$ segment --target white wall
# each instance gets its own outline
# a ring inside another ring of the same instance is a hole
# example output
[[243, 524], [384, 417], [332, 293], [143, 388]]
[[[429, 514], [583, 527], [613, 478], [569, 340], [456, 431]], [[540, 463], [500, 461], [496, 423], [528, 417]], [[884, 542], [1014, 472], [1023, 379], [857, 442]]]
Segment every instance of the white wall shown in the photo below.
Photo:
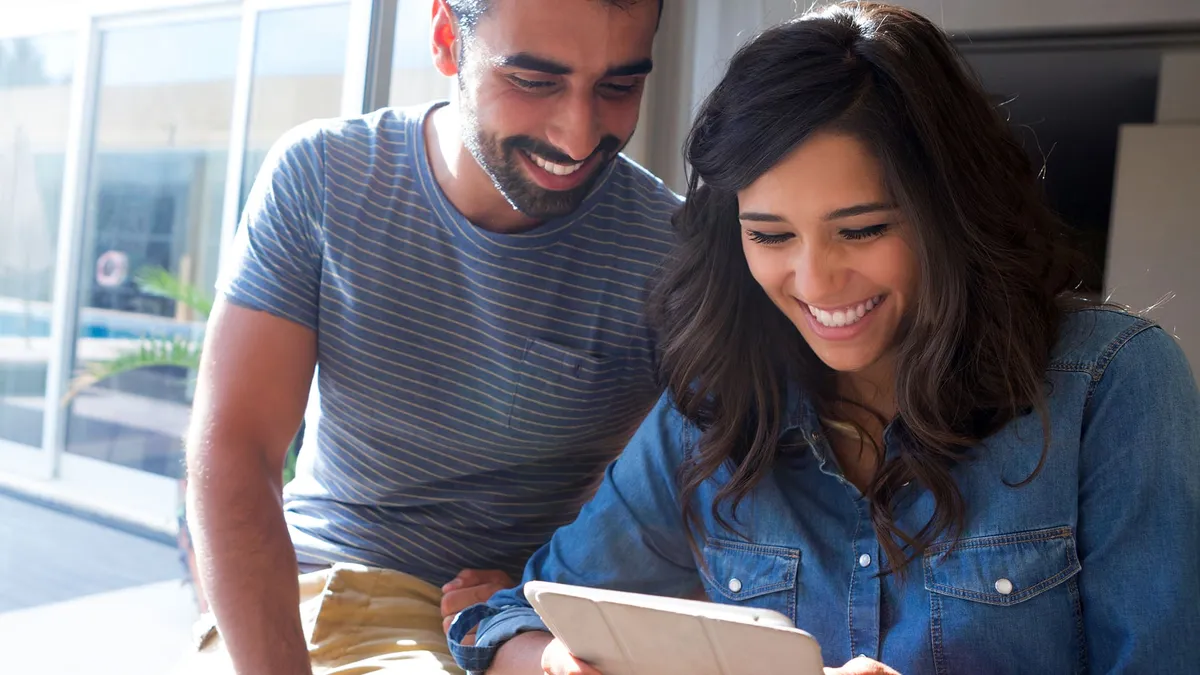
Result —
[[1168, 299], [1148, 315], [1178, 337], [1200, 383], [1200, 266], [1196, 259], [1200, 251], [1200, 229], [1197, 225], [1197, 195], [1200, 184], [1200, 125], [1127, 125], [1121, 130], [1106, 276], [1106, 290], [1114, 301], [1141, 311]]
[[1163, 56], [1155, 125], [1128, 125], [1121, 129], [1106, 270], [1106, 289], [1114, 301], [1139, 309], [1150, 307], [1165, 297], [1169, 299], [1149, 314], [1178, 338], [1200, 383], [1200, 267], [1195, 260], [1200, 251], [1200, 229], [1197, 225], [1197, 189], [1200, 185], [1200, 50], [1166, 52]]
[[1163, 55], [1156, 112], [1156, 118], [1159, 123], [1176, 123], [1181, 122], [1200, 123], [1200, 50], [1181, 51], [1168, 52]]

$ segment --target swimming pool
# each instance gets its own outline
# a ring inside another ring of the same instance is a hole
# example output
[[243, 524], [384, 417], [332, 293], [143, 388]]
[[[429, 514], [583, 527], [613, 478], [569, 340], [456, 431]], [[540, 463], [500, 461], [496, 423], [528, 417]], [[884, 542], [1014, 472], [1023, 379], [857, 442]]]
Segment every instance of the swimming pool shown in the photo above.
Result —
[[[103, 339], [177, 338], [190, 339], [199, 339], [203, 332], [203, 322], [183, 323], [169, 318], [132, 313], [87, 309], [81, 313], [78, 334], [80, 338]], [[44, 309], [36, 307], [29, 312], [15, 311], [11, 308], [0, 308], [0, 337], [20, 337], [41, 338], [50, 337], [51, 322]]]

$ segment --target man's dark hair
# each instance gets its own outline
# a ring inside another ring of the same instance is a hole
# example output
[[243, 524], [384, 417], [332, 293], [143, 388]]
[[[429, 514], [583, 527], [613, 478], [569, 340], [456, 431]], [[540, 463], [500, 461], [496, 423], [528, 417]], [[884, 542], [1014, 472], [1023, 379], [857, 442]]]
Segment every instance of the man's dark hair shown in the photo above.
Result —
[[[491, 4], [491, 0], [447, 0], [447, 4], [464, 31], [470, 32], [476, 25], [478, 21], [486, 12]], [[645, 0], [596, 0], [620, 8], [624, 8]], [[658, 19], [660, 22], [665, 0], [655, 0], [658, 5]]]

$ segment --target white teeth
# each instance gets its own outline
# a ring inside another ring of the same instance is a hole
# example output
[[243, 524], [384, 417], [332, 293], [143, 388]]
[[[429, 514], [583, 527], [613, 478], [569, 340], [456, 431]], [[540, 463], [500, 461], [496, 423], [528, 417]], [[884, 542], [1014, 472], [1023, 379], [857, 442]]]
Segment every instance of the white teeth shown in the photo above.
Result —
[[564, 165], [551, 162], [533, 153], [526, 153], [538, 166], [550, 173], [561, 176], [571, 175], [582, 167], [585, 162], [581, 162], [571, 165]]
[[882, 302], [882, 296], [877, 296], [862, 303], [849, 307], [831, 312], [808, 305], [809, 312], [823, 325], [829, 327], [843, 327], [855, 324]]

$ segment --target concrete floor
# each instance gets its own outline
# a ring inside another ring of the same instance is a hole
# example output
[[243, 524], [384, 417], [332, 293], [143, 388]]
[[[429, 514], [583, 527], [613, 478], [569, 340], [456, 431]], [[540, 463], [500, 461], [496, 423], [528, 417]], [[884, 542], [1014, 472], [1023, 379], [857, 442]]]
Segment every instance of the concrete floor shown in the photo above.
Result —
[[170, 672], [187, 650], [196, 613], [192, 589], [181, 581], [183, 568], [173, 547], [0, 494], [0, 649], [5, 673], [36, 673], [43, 675], [163, 675]]
[[40, 675], [168, 675], [179, 665], [189, 648], [196, 612], [190, 589], [173, 580], [98, 594], [61, 602], [0, 614], [0, 646], [4, 673], [36, 673]]

